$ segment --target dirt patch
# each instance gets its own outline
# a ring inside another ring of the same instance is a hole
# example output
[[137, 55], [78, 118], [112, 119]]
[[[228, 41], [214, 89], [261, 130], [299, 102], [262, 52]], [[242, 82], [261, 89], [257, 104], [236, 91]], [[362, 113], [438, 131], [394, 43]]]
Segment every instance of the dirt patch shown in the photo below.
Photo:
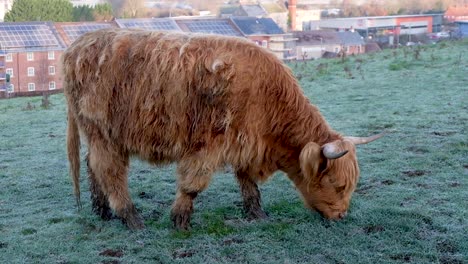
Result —
[[439, 258], [439, 263], [444, 264], [464, 264], [464, 261], [460, 259], [456, 258], [452, 256], [443, 256]]
[[428, 149], [420, 146], [410, 146], [412, 147], [408, 147], [407, 150], [416, 154], [425, 154], [431, 152]]
[[5, 248], [9, 247], [8, 246], [8, 243], [4, 242], [0, 242], [0, 249]]
[[379, 225], [371, 225], [369, 226], [363, 228], [363, 229], [366, 234], [371, 234], [385, 231], [385, 228], [383, 226]]
[[420, 170], [411, 170], [407, 171], [403, 171], [402, 173], [407, 176], [412, 177], [418, 177], [423, 176], [429, 173], [428, 171]]
[[124, 255], [123, 250], [119, 250], [107, 249], [99, 253], [100, 256], [115, 257], [119, 258], [123, 256]]
[[437, 131], [433, 132], [434, 135], [439, 136], [450, 136], [456, 134], [456, 132], [452, 131]]
[[190, 258], [191, 257], [196, 253], [196, 251], [191, 249], [187, 250], [185, 250], [179, 249], [181, 250], [177, 250], [172, 254], [174, 259]]
[[369, 185], [365, 186], [363, 186], [356, 190], [356, 193], [363, 194], [367, 194], [367, 191], [373, 188], [375, 186]]
[[227, 246], [228, 246], [232, 244], [239, 244], [244, 243], [244, 240], [243, 240], [239, 238], [230, 238], [232, 239], [227, 239], [222, 242], [222, 245]]
[[389, 257], [393, 260], [394, 260], [406, 262], [410, 262], [411, 260], [411, 256], [406, 254], [396, 254], [398, 255], [393, 255]]
[[117, 260], [105, 260], [100, 263], [105, 264], [118, 264], [121, 262]]
[[453, 254], [458, 252], [458, 249], [456, 244], [451, 241], [445, 240], [437, 242], [436, 246], [437, 250], [441, 253], [446, 253]]
[[154, 195], [147, 193], [143, 191], [144, 192], [141, 192], [138, 194], [139, 198], [146, 199], [151, 199], [155, 196]]
[[394, 181], [390, 180], [385, 180], [381, 182], [381, 184], [386, 185], [391, 185], [395, 183]]

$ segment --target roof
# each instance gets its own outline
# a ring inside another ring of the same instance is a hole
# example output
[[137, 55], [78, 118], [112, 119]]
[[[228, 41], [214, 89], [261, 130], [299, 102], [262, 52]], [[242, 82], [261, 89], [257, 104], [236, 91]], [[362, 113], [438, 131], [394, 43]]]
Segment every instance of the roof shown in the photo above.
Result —
[[69, 45], [75, 41], [78, 37], [88, 32], [90, 32], [105, 28], [115, 27], [116, 25], [111, 22], [68, 22], [70, 23], [64, 22], [66, 23], [55, 23], [55, 26], [58, 32], [62, 37], [66, 44]]
[[360, 34], [356, 32], [344, 31], [346, 32], [337, 32], [338, 36], [341, 41], [342, 44], [349, 45], [364, 45], [365, 43]]
[[244, 17], [233, 17], [232, 20], [236, 25], [240, 29], [244, 35], [269, 35], [284, 34], [284, 31], [270, 18], [266, 18]]
[[295, 38], [297, 38], [296, 45], [299, 46], [308, 46], [334, 44], [341, 44], [341, 41], [337, 33], [338, 32], [333, 31], [317, 30], [314, 30], [310, 31], [297, 31], [293, 32], [294, 39]]
[[213, 19], [176, 19], [175, 21], [180, 28], [184, 31], [199, 33], [213, 34], [217, 34], [231, 36], [242, 36], [241, 32], [237, 28], [231, 21], [230, 19], [217, 18]]
[[266, 16], [267, 14], [266, 10], [261, 6], [259, 5], [241, 5], [240, 8], [241, 9], [245, 12], [247, 16], [258, 17]]
[[58, 50], [62, 50], [66, 47], [55, 28], [51, 22], [6, 22], [4, 23], [0, 23], [0, 44], [3, 49], [14, 52], [27, 51]]
[[269, 2], [271, 3], [265, 2], [261, 4], [263, 8], [267, 12], [271, 14], [272, 13], [283, 13], [288, 11], [285, 7], [275, 2]]
[[465, 6], [452, 6], [447, 9], [444, 15], [447, 17], [454, 16], [454, 17], [461, 16], [467, 16], [468, 14], [468, 5], [463, 5]]
[[138, 19], [116, 19], [115, 21], [119, 27], [124, 28], [139, 28], [149, 30], [160, 30], [181, 31], [180, 27], [176, 24], [174, 20], [170, 18], [140, 18]]
[[304, 46], [325, 45], [329, 44], [336, 45], [364, 45], [365, 43], [359, 33], [350, 31], [342, 32], [322, 30], [313, 30], [311, 31], [297, 31], [293, 32], [293, 36], [298, 39], [296, 43], [298, 47], [299, 46]]

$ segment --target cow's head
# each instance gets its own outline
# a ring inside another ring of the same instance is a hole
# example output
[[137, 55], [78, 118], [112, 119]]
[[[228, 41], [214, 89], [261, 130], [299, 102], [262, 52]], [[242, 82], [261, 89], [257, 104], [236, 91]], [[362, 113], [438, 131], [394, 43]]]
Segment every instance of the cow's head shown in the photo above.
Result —
[[365, 138], [351, 137], [346, 137], [341, 140], [334, 141], [321, 146], [313, 142], [308, 143], [302, 150], [300, 155], [301, 177], [295, 180], [296, 186], [302, 195], [305, 203], [309, 208], [317, 210], [325, 217], [329, 219], [341, 219], [345, 217], [350, 203], [351, 197], [356, 187], [359, 177], [359, 169], [356, 154], [355, 145], [368, 143], [381, 137], [383, 133], [375, 136]]

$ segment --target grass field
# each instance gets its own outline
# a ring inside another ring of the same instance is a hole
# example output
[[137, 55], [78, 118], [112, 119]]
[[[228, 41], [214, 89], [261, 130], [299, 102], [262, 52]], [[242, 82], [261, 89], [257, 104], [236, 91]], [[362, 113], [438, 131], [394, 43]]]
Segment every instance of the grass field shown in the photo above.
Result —
[[[264, 208], [270, 216], [268, 220], [248, 222], [244, 219], [237, 184], [232, 175], [220, 173], [214, 178], [209, 188], [197, 197], [191, 232], [177, 232], [172, 229], [169, 213], [175, 190], [174, 166], [155, 168], [137, 160], [131, 161], [130, 186], [133, 199], [145, 220], [146, 230], [135, 232], [128, 231], [118, 220], [104, 222], [92, 213], [84, 166], [81, 171], [84, 208], [79, 213], [75, 207], [65, 150], [66, 107], [63, 94], [51, 96], [51, 105], [48, 109], [40, 108], [41, 97], [0, 100], [0, 263], [468, 263], [468, 54], [468, 42], [442, 43], [428, 47], [392, 50], [347, 59], [325, 60], [290, 65], [313, 103], [317, 105], [333, 128], [347, 135], [365, 136], [386, 130], [392, 132], [380, 140], [359, 148], [361, 179], [351, 205], [348, 217], [344, 221], [332, 222], [324, 220], [316, 213], [306, 210], [291, 183], [282, 173], [278, 173], [261, 187]], [[33, 109], [26, 109], [29, 102]]]

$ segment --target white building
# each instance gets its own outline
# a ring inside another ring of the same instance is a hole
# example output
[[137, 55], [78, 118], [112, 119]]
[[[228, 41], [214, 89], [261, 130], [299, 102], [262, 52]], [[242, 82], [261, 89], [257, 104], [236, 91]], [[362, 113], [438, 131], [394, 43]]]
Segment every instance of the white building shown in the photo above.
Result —
[[3, 22], [4, 20], [4, 16], [10, 9], [11, 11], [12, 3], [13, 5], [13, 0], [0, 0], [0, 22]]
[[70, 0], [73, 6], [78, 6], [87, 5], [93, 7], [97, 4], [101, 4], [108, 3], [108, 1], [104, 0]]

